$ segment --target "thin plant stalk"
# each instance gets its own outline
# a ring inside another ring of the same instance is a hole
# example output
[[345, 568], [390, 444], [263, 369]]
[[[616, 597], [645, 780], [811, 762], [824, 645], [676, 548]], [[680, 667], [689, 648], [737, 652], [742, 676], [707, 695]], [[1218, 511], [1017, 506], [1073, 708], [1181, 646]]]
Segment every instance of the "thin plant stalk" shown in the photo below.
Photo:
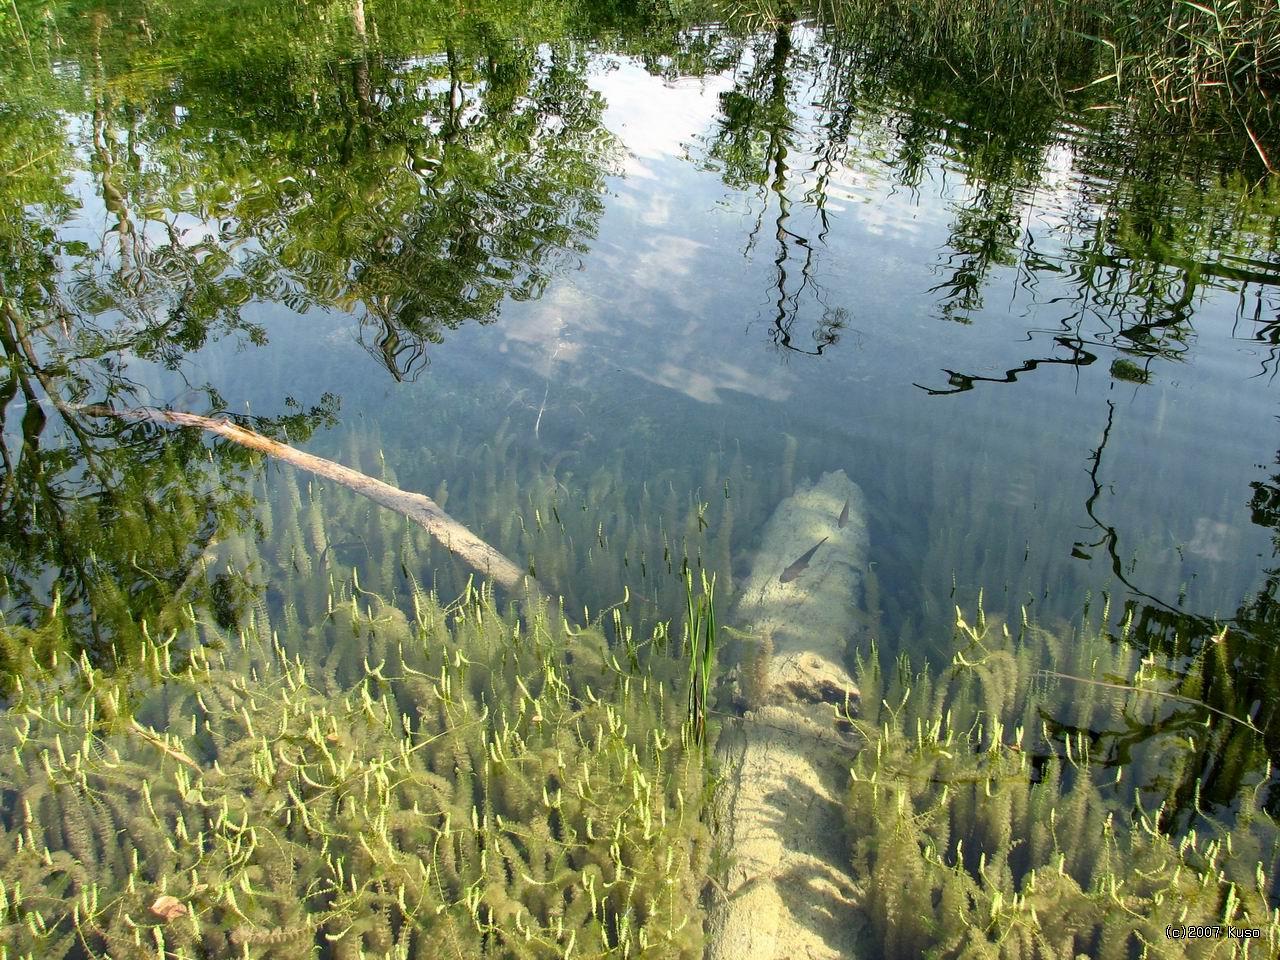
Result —
[[689, 668], [688, 672], [689, 692], [687, 721], [691, 728], [694, 741], [700, 745], [705, 744], [707, 716], [709, 709], [711, 679], [715, 662], [717, 626], [714, 607], [715, 576], [708, 577], [704, 570], [702, 574], [702, 595], [695, 600], [693, 593], [693, 580], [691, 571], [686, 571], [685, 580], [686, 589]]

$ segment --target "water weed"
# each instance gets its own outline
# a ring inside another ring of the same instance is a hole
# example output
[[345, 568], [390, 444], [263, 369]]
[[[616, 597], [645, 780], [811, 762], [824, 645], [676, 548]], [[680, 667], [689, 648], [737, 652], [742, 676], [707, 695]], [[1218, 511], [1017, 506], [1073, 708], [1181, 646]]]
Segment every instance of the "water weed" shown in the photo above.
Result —
[[284, 530], [275, 558], [247, 537], [223, 544], [222, 562], [268, 584], [224, 626], [200, 617], [191, 629], [146, 636], [136, 669], [108, 672], [82, 660], [28, 655], [0, 734], [0, 939], [7, 957], [125, 956], [385, 957], [701, 955], [699, 897], [709, 844], [701, 814], [704, 755], [682, 747], [683, 665], [659, 654], [620, 663], [598, 627], [571, 628], [559, 608], [533, 604], [520, 616], [471, 583], [450, 605], [411, 581], [396, 605], [368, 588], [376, 578], [341, 573], [335, 558], [352, 542], [375, 558], [399, 553], [380, 514], [363, 514], [364, 525], [334, 526], [317, 487], [288, 486], [264, 511], [264, 521]]
[[[1056, 637], [1026, 622], [1016, 636], [981, 615], [972, 626], [957, 612], [956, 651], [952, 665], [935, 675], [914, 670], [905, 656], [886, 671], [874, 646], [858, 663], [864, 713], [850, 721], [866, 742], [852, 765], [847, 814], [856, 875], [865, 886], [864, 908], [877, 948], [884, 957], [994, 957], [1273, 956], [1280, 941], [1280, 916], [1275, 909], [1280, 830], [1263, 808], [1270, 768], [1241, 790], [1232, 808], [1211, 809], [1192, 798], [1190, 819], [1179, 816], [1185, 786], [1199, 782], [1204, 746], [1240, 721], [1210, 715], [1189, 695], [1203, 666], [1193, 661], [1186, 669], [1139, 654], [1086, 625], [1072, 638]], [[1172, 940], [1168, 932], [1202, 925], [1222, 928], [1225, 936], [1211, 940]], [[1247, 939], [1225, 937], [1228, 928], [1253, 934]]]

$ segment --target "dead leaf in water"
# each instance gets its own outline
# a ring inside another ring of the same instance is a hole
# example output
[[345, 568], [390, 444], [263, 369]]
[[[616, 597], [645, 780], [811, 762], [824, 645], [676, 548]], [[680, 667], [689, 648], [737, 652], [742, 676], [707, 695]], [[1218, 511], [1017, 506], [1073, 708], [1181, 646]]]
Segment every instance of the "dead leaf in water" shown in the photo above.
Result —
[[184, 903], [171, 895], [161, 895], [151, 904], [150, 909], [153, 914], [166, 922], [186, 914], [189, 910]]

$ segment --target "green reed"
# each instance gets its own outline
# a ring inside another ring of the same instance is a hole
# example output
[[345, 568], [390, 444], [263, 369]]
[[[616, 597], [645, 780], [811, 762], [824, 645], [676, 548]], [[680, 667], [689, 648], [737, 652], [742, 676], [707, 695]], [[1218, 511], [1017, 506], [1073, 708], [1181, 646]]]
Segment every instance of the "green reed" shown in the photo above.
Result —
[[704, 570], [701, 584], [702, 594], [695, 599], [692, 572], [686, 572], [685, 581], [687, 602], [686, 629], [688, 668], [688, 699], [687, 722], [691, 730], [693, 742], [703, 747], [707, 738], [707, 719], [710, 708], [711, 688], [716, 661], [717, 627], [714, 599], [715, 578], [714, 573], [709, 580]]
[[[864, 714], [849, 721], [867, 742], [853, 762], [848, 812], [854, 871], [867, 894], [862, 904], [877, 956], [1041, 958], [1160, 956], [1270, 957], [1280, 944], [1280, 913], [1273, 909], [1280, 858], [1280, 829], [1261, 806], [1271, 769], [1247, 782], [1230, 808], [1210, 809], [1193, 797], [1194, 818], [1181, 826], [1173, 815], [1182, 787], [1205, 773], [1204, 750], [1228, 729], [1249, 731], [1247, 718], [1214, 716], [1191, 697], [1204, 658], [1183, 665], [1146, 656], [1086, 625], [1073, 637], [1054, 636], [1025, 621], [1016, 634], [986, 619], [980, 608], [972, 626], [957, 610], [955, 659], [937, 676], [914, 670], [905, 656], [885, 671], [874, 647], [857, 662]], [[1169, 925], [1220, 925], [1225, 936], [1207, 940], [1168, 940]], [[1225, 928], [1257, 930], [1257, 939], [1228, 939]], [[1265, 755], [1255, 731], [1249, 735], [1255, 755]]]
[[[984, 0], [975, 4], [949, 0], [820, 0], [813, 10], [845, 37], [873, 48], [889, 62], [935, 61], [960, 80], [1006, 88], [1039, 86], [1056, 99], [1082, 95], [1091, 106], [1124, 103], [1161, 112], [1211, 130], [1233, 131], [1274, 172], [1277, 162], [1275, 90], [1280, 82], [1280, 8], [1268, 0], [1230, 0], [1224, 3], [1201, 3], [1196, 0], [1090, 0], [1073, 4], [1059, 0]], [[788, 5], [759, 0], [731, 6], [734, 11], [775, 22], [796, 16]]]

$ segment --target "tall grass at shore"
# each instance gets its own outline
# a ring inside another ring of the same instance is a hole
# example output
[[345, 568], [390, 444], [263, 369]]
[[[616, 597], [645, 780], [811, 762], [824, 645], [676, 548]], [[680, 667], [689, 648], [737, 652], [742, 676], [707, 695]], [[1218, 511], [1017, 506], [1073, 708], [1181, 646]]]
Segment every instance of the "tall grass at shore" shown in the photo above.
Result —
[[1272, 173], [1280, 162], [1280, 107], [1280, 6], [1271, 0], [1083, 0], [984, 0], [962, 4], [949, 0], [820, 0], [808, 8], [767, 0], [728, 4], [730, 13], [780, 22], [807, 13], [830, 25], [839, 36], [871, 47], [897, 61], [934, 60], [960, 80], [1007, 87], [1040, 86], [1055, 99], [1074, 99], [1088, 108], [1138, 108], [1204, 129], [1239, 135]]

